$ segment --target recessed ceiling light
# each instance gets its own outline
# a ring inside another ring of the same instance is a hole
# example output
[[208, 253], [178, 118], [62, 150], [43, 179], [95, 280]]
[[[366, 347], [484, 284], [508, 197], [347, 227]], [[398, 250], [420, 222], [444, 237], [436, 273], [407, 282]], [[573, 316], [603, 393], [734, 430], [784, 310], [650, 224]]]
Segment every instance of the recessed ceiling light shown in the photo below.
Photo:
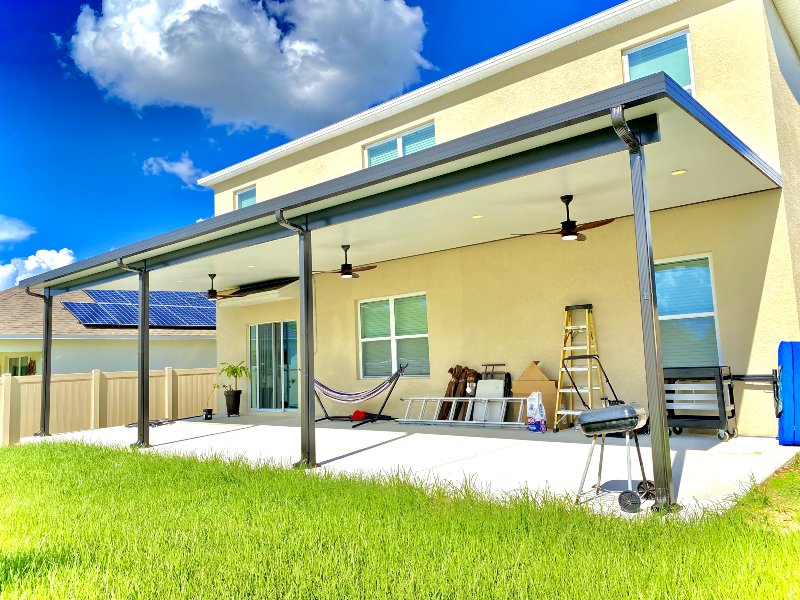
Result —
[[177, 280], [177, 283], [183, 283], [183, 281], [181, 280]]
[[247, 265], [248, 268], [255, 268], [256, 265]]
[[472, 219], [482, 219], [484, 215], [476, 214], [472, 216]]
[[689, 169], [678, 169], [671, 171], [670, 175], [676, 176], [683, 175], [687, 173]]

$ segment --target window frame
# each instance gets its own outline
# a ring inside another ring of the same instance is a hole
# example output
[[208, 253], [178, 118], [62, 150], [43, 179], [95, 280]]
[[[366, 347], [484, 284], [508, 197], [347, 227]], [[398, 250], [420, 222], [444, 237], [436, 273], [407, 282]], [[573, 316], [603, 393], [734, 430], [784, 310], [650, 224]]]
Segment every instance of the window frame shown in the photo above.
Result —
[[682, 36], [686, 37], [689, 66], [690, 81], [690, 85], [682, 88], [695, 98], [696, 87], [690, 29], [686, 28], [679, 31], [664, 35], [633, 47], [627, 49], [622, 52], [623, 62], [624, 82], [631, 82], [630, 74], [629, 55], [638, 51], [643, 50], [669, 40]]
[[[713, 317], [714, 322], [717, 350], [718, 365], [724, 365], [719, 323], [718, 310], [714, 272], [713, 257], [711, 253], [701, 253], [699, 254], [671, 257], [662, 259], [654, 260], [654, 265], [666, 265], [679, 262], [704, 259], [708, 260], [709, 273], [711, 289], [713, 312], [693, 313], [689, 313], [678, 315], [658, 315], [659, 326], [661, 321], [697, 318], [704, 318]], [[658, 300], [658, 291], [656, 288], [656, 300]]]
[[[250, 186], [240, 189], [234, 192], [234, 210], [240, 210], [245, 207], [240, 206], [239, 197], [240, 194], [247, 192], [252, 190], [255, 194], [256, 189], [256, 185], [250, 185]], [[257, 198], [254, 202], [254, 204], [257, 203]]]
[[[27, 366], [32, 359], [32, 355], [28, 354], [26, 355], [19, 355], [9, 356], [7, 359], [7, 373], [12, 374], [12, 368], [11, 364], [13, 360], [18, 362], [18, 368], [22, 365], [19, 361], [24, 358], [27, 359], [25, 363], [26, 369], [27, 371]], [[16, 376], [24, 376], [18, 374]]]
[[396, 140], [397, 150], [397, 158], [391, 160], [396, 160], [405, 156], [403, 149], [402, 138], [408, 135], [426, 128], [432, 125], [434, 126], [434, 146], [436, 143], [435, 121], [431, 121], [401, 132], [364, 145], [362, 154], [363, 168], [370, 168], [368, 152], [371, 148], [385, 143], [392, 140]]
[[[359, 379], [385, 379], [385, 376], [368, 376], [364, 374], [363, 353], [363, 342], [368, 341], [390, 341], [390, 346], [392, 365], [391, 374], [399, 369], [397, 357], [397, 339], [428, 338], [428, 357], [430, 366], [430, 331], [424, 334], [396, 335], [396, 330], [394, 300], [412, 297], [424, 296], [426, 300], [426, 321], [428, 316], [427, 307], [427, 291], [416, 292], [387, 296], [364, 299], [357, 302], [358, 333], [358, 369]], [[362, 338], [361, 304], [380, 302], [385, 300], [389, 302], [390, 335], [373, 338]], [[405, 378], [431, 378], [430, 368], [429, 373], [425, 375], [404, 375]]]

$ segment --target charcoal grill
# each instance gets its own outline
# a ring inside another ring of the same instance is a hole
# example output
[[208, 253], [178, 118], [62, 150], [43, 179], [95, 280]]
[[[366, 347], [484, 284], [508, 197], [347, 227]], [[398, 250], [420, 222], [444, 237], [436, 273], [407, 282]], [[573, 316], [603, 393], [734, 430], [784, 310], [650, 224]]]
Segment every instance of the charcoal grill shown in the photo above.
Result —
[[[618, 500], [623, 511], [630, 513], [639, 512], [643, 499], [653, 499], [655, 490], [654, 482], [647, 480], [636, 430], [644, 427], [648, 416], [646, 409], [636, 403], [628, 404], [621, 403], [601, 408], [586, 411], [577, 416], [576, 427], [588, 437], [593, 438], [576, 499], [576, 504], [584, 492], [584, 485], [598, 437], [601, 439], [600, 458], [598, 469], [597, 483], [594, 487], [596, 494], [600, 494], [605, 438], [609, 434], [621, 433], [625, 434], [627, 459], [627, 490], [621, 493]], [[633, 436], [643, 479], [634, 492], [632, 481], [630, 441]]]
[[[624, 434], [626, 441], [628, 489], [619, 495], [619, 504], [623, 511], [633, 513], [640, 511], [642, 500], [655, 498], [655, 484], [646, 478], [637, 432], [647, 425], [648, 414], [645, 408], [636, 403], [626, 404], [619, 399], [597, 355], [583, 355], [564, 358], [562, 366], [573, 385], [581, 402], [587, 410], [581, 413], [576, 419], [575, 426], [587, 436], [593, 438], [592, 443], [576, 498], [576, 504], [584, 492], [584, 485], [598, 437], [601, 437], [600, 461], [598, 467], [597, 483], [594, 487], [596, 494], [600, 494], [605, 441], [607, 435]], [[603, 398], [604, 408], [591, 409], [584, 400], [579, 388], [575, 383], [568, 364], [570, 358], [574, 360], [583, 359], [591, 359], [596, 360], [614, 399]], [[634, 492], [632, 483], [630, 441], [633, 436], [642, 475], [642, 480]]]

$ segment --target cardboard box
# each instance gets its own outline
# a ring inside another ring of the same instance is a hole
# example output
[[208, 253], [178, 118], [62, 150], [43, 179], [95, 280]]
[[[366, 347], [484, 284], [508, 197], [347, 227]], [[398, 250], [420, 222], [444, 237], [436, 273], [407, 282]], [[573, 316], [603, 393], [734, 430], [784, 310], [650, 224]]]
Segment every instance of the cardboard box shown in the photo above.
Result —
[[532, 392], [537, 391], [542, 393], [542, 399], [547, 415], [548, 427], [552, 428], [555, 421], [555, 415], [557, 395], [557, 382], [549, 379], [538, 367], [539, 361], [533, 361], [512, 384], [512, 394], [514, 397], [525, 398], [529, 397]]

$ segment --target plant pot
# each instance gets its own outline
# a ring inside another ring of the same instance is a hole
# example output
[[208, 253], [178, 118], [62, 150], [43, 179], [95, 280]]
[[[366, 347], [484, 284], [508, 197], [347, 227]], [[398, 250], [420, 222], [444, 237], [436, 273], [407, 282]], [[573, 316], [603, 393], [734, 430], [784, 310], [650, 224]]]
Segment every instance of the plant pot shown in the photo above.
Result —
[[242, 390], [226, 390], [224, 393], [226, 401], [227, 416], [239, 416], [239, 410]]

